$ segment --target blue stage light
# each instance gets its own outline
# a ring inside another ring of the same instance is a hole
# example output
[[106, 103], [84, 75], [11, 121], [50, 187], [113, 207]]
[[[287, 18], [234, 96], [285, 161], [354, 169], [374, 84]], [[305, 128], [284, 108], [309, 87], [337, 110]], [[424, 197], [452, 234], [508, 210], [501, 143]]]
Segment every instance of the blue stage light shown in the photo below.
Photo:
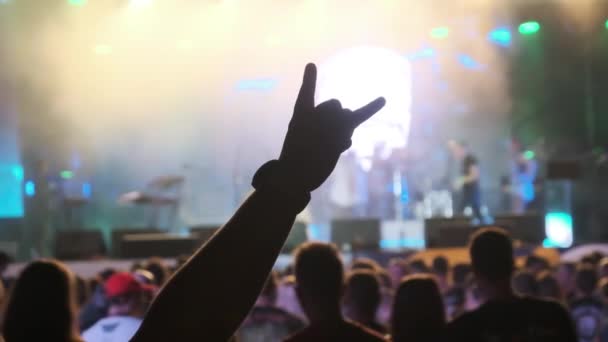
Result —
[[479, 70], [483, 68], [483, 65], [481, 64], [470, 56], [465, 54], [458, 54], [457, 58], [461, 65], [462, 65], [466, 68], [474, 70]]
[[90, 198], [92, 192], [91, 188], [91, 184], [89, 183], [83, 183], [82, 186], [82, 193], [83, 197], [88, 198]]
[[34, 182], [30, 180], [25, 183], [25, 192], [26, 196], [31, 197], [35, 195], [36, 191]]
[[546, 238], [542, 244], [546, 247], [550, 247], [567, 248], [571, 246], [573, 242], [573, 219], [571, 214], [564, 212], [550, 212], [545, 215], [545, 226]]
[[493, 42], [499, 45], [504, 46], [510, 46], [511, 42], [512, 36], [510, 29], [502, 27], [501, 28], [497, 28], [492, 31], [488, 34], [488, 39]]
[[244, 91], [255, 90], [262, 91], [266, 91], [274, 89], [277, 85], [277, 80], [266, 78], [262, 79], [258, 79], [242, 80], [237, 83], [236, 88], [237, 90]]
[[406, 56], [409, 60], [413, 61], [419, 59], [430, 58], [435, 56], [435, 50], [431, 48], [424, 48], [419, 50], [418, 50], [411, 53]]

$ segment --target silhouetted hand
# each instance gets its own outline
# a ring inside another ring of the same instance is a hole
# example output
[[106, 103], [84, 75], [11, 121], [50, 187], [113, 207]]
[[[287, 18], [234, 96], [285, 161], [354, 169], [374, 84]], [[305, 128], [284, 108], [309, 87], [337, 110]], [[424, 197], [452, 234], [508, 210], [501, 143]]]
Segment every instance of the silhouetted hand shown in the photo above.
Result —
[[341, 153], [347, 150], [352, 144], [351, 137], [356, 128], [380, 110], [385, 104], [385, 99], [381, 97], [354, 111], [343, 109], [339, 101], [335, 99], [329, 100], [316, 106], [314, 101], [316, 85], [317, 71], [315, 64], [307, 64], [305, 71], [303, 81], [285, 139], [279, 161], [283, 168], [286, 168], [292, 184], [300, 190], [311, 192], [320, 186], [328, 177], [335, 167]]

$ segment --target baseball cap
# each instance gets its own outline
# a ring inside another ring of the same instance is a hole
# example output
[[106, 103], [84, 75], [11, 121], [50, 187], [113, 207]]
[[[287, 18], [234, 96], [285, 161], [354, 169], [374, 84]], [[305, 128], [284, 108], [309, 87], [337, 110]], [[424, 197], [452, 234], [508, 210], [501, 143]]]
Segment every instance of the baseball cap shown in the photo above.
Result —
[[108, 279], [105, 284], [105, 289], [106, 295], [110, 298], [112, 298], [134, 293], [137, 293], [149, 291], [154, 291], [154, 287], [149, 285], [143, 284], [138, 281], [134, 275], [128, 272], [117, 272]]

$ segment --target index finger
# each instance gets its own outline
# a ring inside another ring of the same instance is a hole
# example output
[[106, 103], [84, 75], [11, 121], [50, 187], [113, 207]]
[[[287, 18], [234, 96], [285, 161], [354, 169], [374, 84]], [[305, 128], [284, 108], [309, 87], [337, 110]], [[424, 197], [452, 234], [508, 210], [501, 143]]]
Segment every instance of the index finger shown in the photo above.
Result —
[[306, 66], [302, 83], [295, 106], [294, 114], [298, 115], [296, 114], [307, 112], [313, 110], [315, 105], [314, 100], [316, 88], [317, 70], [315, 64], [309, 62]]
[[367, 120], [379, 111], [385, 106], [386, 100], [382, 97], [380, 97], [362, 107], [354, 111], [351, 116], [353, 121], [353, 125], [355, 128]]

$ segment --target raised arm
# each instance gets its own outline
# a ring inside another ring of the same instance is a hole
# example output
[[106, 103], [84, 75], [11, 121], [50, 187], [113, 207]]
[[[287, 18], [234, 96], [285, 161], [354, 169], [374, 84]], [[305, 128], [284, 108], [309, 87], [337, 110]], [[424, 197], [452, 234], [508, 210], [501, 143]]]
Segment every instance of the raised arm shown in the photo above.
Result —
[[161, 291], [149, 310], [138, 332], [132, 341], [225, 341], [229, 339], [249, 312], [278, 256], [296, 216], [308, 204], [310, 193], [324, 182], [333, 170], [341, 153], [350, 147], [353, 130], [382, 108], [385, 102], [383, 98], [379, 98], [362, 108], [353, 112], [342, 108], [338, 100], [330, 100], [315, 107], [316, 67], [310, 63], [306, 68], [302, 85], [279, 159], [265, 164], [257, 171], [252, 184], [256, 190], [237, 211], [233, 217], [176, 273]]

